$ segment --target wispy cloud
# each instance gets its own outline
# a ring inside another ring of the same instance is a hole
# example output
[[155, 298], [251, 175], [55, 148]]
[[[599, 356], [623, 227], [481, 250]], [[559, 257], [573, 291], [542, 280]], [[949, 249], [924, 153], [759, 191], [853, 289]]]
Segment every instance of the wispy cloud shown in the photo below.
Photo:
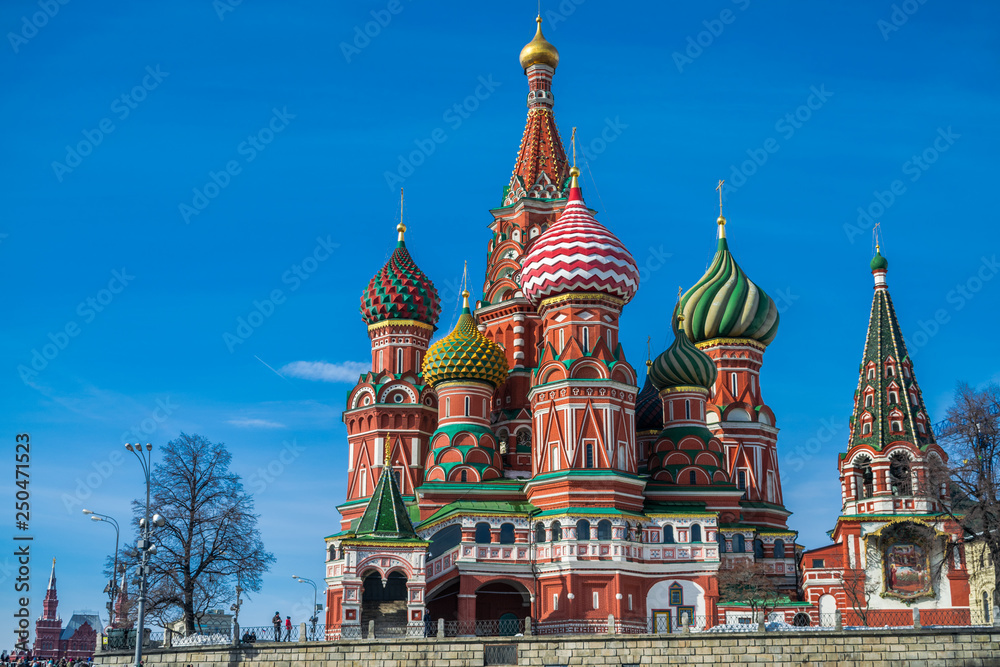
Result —
[[258, 428], [269, 429], [286, 428], [285, 424], [278, 422], [263, 419], [249, 418], [240, 418], [236, 419], [232, 419], [227, 421], [228, 424], [243, 428]]
[[348, 361], [337, 363], [331, 363], [323, 361], [297, 361], [285, 365], [279, 370], [282, 374], [302, 379], [336, 383], [349, 383], [357, 381], [358, 376], [370, 370], [370, 363]]

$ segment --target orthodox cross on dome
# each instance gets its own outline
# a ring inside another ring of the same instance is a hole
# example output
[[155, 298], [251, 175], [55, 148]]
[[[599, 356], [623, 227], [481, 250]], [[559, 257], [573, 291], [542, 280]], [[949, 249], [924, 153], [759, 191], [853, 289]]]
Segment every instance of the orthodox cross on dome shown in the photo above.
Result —
[[397, 226], [398, 236], [398, 242], [401, 243], [405, 242], [405, 235], [406, 227], [403, 220], [404, 210], [404, 191], [402, 187], [400, 190], [400, 221]]
[[724, 179], [718, 181], [716, 189], [719, 193], [719, 216], [717, 220], [719, 227], [719, 232], [720, 238], [725, 238], [725, 228], [726, 220], [723, 215], [723, 193]]

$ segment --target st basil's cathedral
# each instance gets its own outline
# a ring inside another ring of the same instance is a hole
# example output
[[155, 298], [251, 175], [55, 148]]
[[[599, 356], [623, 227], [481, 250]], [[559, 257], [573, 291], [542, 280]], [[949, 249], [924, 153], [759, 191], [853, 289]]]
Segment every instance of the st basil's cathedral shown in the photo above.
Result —
[[[477, 299], [467, 291], [455, 329], [432, 344], [442, 307], [433, 283], [409, 253], [421, 243], [400, 221], [395, 250], [361, 295], [361, 314], [371, 342], [371, 367], [348, 394], [344, 415], [348, 444], [347, 495], [339, 531], [326, 538], [327, 629], [331, 636], [380, 623], [422, 628], [433, 620], [506, 623], [518, 629], [529, 616], [539, 632], [612, 616], [623, 633], [676, 627], [684, 620], [702, 628], [730, 615], [719, 599], [717, 572], [741, 561], [759, 563], [789, 597], [788, 614], [816, 605], [800, 598], [797, 561], [803, 552], [787, 522], [778, 463], [776, 416], [764, 400], [761, 374], [765, 353], [779, 330], [778, 306], [741, 268], [730, 249], [725, 217], [705, 224], [706, 235], [717, 229], [717, 251], [706, 273], [682, 294], [669, 320], [674, 343], [646, 364], [643, 383], [619, 341], [619, 318], [639, 288], [639, 270], [629, 250], [588, 206], [554, 119], [552, 82], [559, 60], [558, 50], [543, 37], [540, 17], [536, 34], [519, 55], [528, 82], [527, 119], [512, 174], [493, 217], [483, 292]], [[877, 451], [870, 466], [877, 475], [885, 464]], [[843, 465], [853, 481], [858, 457]], [[910, 415], [906, 429], [917, 429], [921, 418]], [[906, 394], [901, 377], [896, 395]]]

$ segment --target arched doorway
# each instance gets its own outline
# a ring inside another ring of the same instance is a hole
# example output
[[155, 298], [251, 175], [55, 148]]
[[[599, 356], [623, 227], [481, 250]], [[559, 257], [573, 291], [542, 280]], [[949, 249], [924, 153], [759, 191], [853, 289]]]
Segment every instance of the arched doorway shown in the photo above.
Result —
[[370, 620], [375, 622], [376, 636], [383, 637], [396, 634], [405, 637], [407, 630], [407, 577], [397, 570], [390, 573], [384, 583], [379, 572], [372, 570], [363, 579], [361, 622], [362, 632], [367, 633]]
[[[476, 592], [476, 613], [477, 625], [488, 626], [490, 631], [503, 635], [514, 635], [521, 631], [522, 620], [530, 614], [530, 594], [525, 586], [515, 581], [496, 581], [482, 585]], [[495, 630], [492, 625], [498, 626]]]
[[458, 621], [458, 598], [460, 590], [460, 579], [456, 578], [442, 585], [429, 592], [426, 603], [429, 618], [431, 623], [435, 623], [438, 619], [442, 618], [446, 621]]
[[819, 626], [835, 626], [835, 613], [837, 609], [836, 600], [834, 596], [829, 594], [825, 594], [820, 597], [818, 606], [819, 610]]

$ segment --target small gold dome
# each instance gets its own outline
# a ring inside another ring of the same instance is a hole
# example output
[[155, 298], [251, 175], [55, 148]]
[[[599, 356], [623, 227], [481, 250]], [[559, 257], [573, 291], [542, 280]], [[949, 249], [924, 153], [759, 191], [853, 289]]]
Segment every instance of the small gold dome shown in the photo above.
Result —
[[519, 58], [521, 66], [525, 70], [532, 65], [537, 64], [543, 64], [548, 65], [554, 69], [558, 66], [559, 60], [559, 54], [557, 49], [544, 38], [541, 29], [542, 20], [540, 16], [536, 18], [537, 26], [537, 30], [533, 39], [521, 50]]

